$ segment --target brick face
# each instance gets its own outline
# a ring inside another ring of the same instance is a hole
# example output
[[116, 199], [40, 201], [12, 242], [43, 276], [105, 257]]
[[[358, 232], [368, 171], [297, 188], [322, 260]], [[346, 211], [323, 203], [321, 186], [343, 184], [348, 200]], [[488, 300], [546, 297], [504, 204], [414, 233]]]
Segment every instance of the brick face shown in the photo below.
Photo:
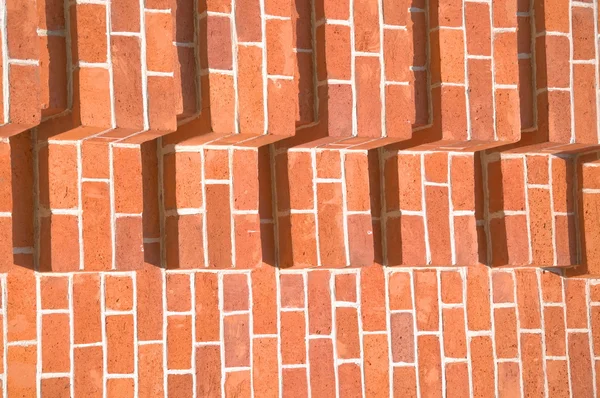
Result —
[[8, 396], [333, 396], [596, 396], [599, 385], [600, 198], [598, 4], [592, 1], [338, 0], [108, 0], [104, 1], [6, 0], [0, 7], [0, 337], [0, 389]]

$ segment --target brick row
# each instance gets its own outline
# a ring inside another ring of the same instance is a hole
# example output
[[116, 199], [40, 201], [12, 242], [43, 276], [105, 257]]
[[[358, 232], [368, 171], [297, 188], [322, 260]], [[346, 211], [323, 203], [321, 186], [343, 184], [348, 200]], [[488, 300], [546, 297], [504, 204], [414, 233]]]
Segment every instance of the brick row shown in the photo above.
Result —
[[493, 397], [497, 391], [510, 395], [522, 395], [593, 396], [597, 386], [600, 328], [598, 314], [600, 290], [596, 280], [569, 278], [541, 270], [505, 268], [498, 271], [479, 266], [458, 268], [418, 268], [369, 266], [362, 269], [279, 271], [266, 265], [254, 270], [205, 271], [165, 270], [148, 274], [144, 271], [103, 273], [35, 274], [27, 270], [1, 275], [0, 329], [4, 344], [0, 354], [2, 389], [7, 395], [57, 395], [178, 396], [235, 394], [316, 396], [423, 395], [441, 396], [463, 393]]

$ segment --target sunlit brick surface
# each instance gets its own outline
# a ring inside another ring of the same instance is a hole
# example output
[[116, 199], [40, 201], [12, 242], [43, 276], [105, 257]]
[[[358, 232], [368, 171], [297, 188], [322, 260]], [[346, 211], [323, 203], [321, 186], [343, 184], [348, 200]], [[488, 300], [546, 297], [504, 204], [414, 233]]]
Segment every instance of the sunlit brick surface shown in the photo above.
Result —
[[598, 1], [587, 0], [0, 0], [0, 365], [2, 397], [401, 397], [597, 397], [600, 367], [600, 66]]
[[593, 280], [565, 279], [553, 273], [532, 269], [442, 268], [366, 267], [361, 269], [278, 271], [266, 265], [250, 271], [163, 271], [151, 266], [136, 272], [34, 274], [18, 270], [2, 276], [3, 396], [100, 396], [139, 397], [248, 396], [422, 396], [562, 396], [595, 397], [600, 369], [600, 284]]

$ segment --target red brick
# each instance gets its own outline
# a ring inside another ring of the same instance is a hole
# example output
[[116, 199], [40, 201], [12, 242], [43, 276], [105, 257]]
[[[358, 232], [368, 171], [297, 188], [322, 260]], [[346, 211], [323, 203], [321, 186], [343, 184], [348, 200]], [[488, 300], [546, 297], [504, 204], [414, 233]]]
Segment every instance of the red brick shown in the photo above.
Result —
[[229, 186], [225, 185], [206, 185], [207, 227], [211, 232], [208, 236], [208, 250], [209, 266], [219, 268], [231, 266], [231, 233], [230, 212], [229, 199]]
[[594, 380], [592, 380], [592, 364], [590, 356], [590, 351], [588, 333], [569, 333], [568, 338], [568, 347], [569, 361], [571, 380], [571, 387], [573, 396], [589, 396], [593, 395], [593, 386]]
[[212, 394], [221, 395], [221, 378], [225, 376], [221, 372], [221, 361], [219, 345], [208, 345], [204, 346], [198, 346], [196, 349], [196, 361], [197, 391], [200, 396], [208, 396]]
[[223, 311], [238, 311], [249, 310], [249, 289], [248, 276], [244, 274], [227, 274], [223, 276]]
[[261, 25], [261, 16], [260, 3], [256, 0], [244, 1], [240, 1], [236, 3], [235, 17], [236, 25], [236, 30], [238, 41], [243, 42], [261, 42], [262, 38]]
[[567, 328], [587, 328], [587, 321], [588, 315], [586, 294], [585, 289], [586, 281], [584, 280], [567, 279], [564, 281], [566, 308]]
[[356, 302], [357, 296], [356, 275], [352, 273], [348, 274], [335, 274], [335, 297], [336, 301], [351, 302]]
[[142, 345], [138, 346], [138, 367], [139, 383], [138, 387], [139, 395], [144, 396], [156, 396], [164, 394], [163, 383], [163, 348], [161, 344], [152, 344], [150, 345]]
[[495, 336], [496, 356], [499, 358], [518, 358], [518, 342], [517, 319], [515, 308], [495, 308], [494, 313]]
[[337, 367], [339, 384], [339, 395], [345, 397], [362, 397], [362, 392], [361, 369], [359, 365], [351, 363], [342, 364]]
[[460, 272], [454, 271], [440, 271], [441, 293], [441, 299], [442, 303], [447, 304], [459, 304], [463, 302], [463, 278]]
[[476, 336], [471, 339], [470, 345], [471, 351], [471, 364], [473, 371], [473, 396], [487, 396], [492, 395], [495, 389], [494, 384], [494, 359], [492, 349], [492, 342], [490, 338], [485, 336]]
[[68, 314], [45, 314], [41, 317], [42, 325], [41, 344], [42, 372], [53, 373], [69, 372], [70, 354], [70, 344], [69, 337], [70, 331]]
[[116, 378], [112, 379], [108, 379], [106, 387], [107, 397], [111, 398], [124, 397], [134, 397], [135, 393], [134, 380], [131, 378]]
[[304, 308], [304, 284], [302, 275], [294, 274], [280, 274], [281, 308]]
[[339, 79], [348, 80], [350, 77], [350, 65], [351, 61], [350, 46], [350, 31], [349, 27], [336, 25], [325, 24], [320, 26], [316, 30], [317, 56], [317, 74], [319, 80], [332, 79]]
[[445, 368], [446, 386], [446, 391], [447, 397], [456, 398], [460, 397], [463, 398], [469, 397], [470, 391], [468, 368], [466, 363], [448, 363]]
[[[167, 354], [167, 365], [168, 369], [191, 369], [192, 343], [192, 338], [191, 316], [177, 315], [172, 315], [167, 317], [167, 345], [168, 349]], [[229, 342], [227, 333], [225, 342]]]
[[359, 333], [358, 314], [356, 308], [342, 307], [338, 307], [335, 314], [336, 320], [336, 345], [338, 358], [347, 359], [356, 358], [360, 358], [360, 346]]
[[[119, 127], [138, 129], [143, 129], [143, 105], [142, 82], [140, 41], [135, 37], [111, 36], [111, 37], [111, 57], [113, 65], [113, 75], [115, 118], [116, 122]], [[150, 55], [149, 60], [154, 56]]]
[[111, 209], [109, 184], [102, 182], [82, 182], [82, 209], [83, 213], [82, 217], [83, 227], [82, 238], [85, 243], [83, 246], [84, 265], [86, 270], [109, 270], [112, 266], [112, 235], [110, 230], [111, 222]]
[[595, 46], [593, 34], [589, 34], [594, 31], [594, 13], [593, 8], [575, 7], [571, 7], [573, 43], [573, 59], [578, 60], [586, 60], [595, 59]]
[[40, 278], [40, 288], [42, 309], [69, 309], [69, 281], [68, 277], [60, 276], [45, 276]]
[[363, 335], [364, 355], [363, 370], [364, 374], [365, 392], [367, 396], [389, 396], [389, 378], [393, 376], [389, 375], [388, 364], [388, 355], [387, 336], [383, 334], [368, 335]]
[[414, 345], [415, 341], [414, 334], [414, 326], [412, 313], [395, 313], [390, 315], [390, 326], [391, 340], [392, 360], [395, 362], [402, 362], [411, 363], [415, 361], [415, 349]]
[[492, 273], [493, 301], [495, 303], [515, 303], [514, 282], [513, 277], [511, 272], [496, 271]]
[[167, 377], [167, 396], [176, 396], [187, 397], [192, 396], [193, 392], [193, 385], [192, 376], [188, 374], [169, 374]]
[[558, 303], [563, 301], [562, 295], [563, 287], [563, 278], [559, 275], [552, 272], [541, 272], [542, 295], [544, 303]]
[[225, 367], [232, 367], [249, 366], [250, 358], [249, 359], [250, 342], [248, 316], [246, 315], [231, 315], [224, 318], [224, 335], [225, 363]]
[[71, 380], [67, 377], [63, 378], [42, 379], [40, 385], [41, 396], [66, 397], [70, 396], [70, 390]]
[[133, 309], [133, 279], [128, 275], [123, 275], [115, 274], [113, 275], [106, 275], [104, 283], [105, 295], [105, 307], [107, 310], [128, 311]]
[[294, 71], [293, 36], [293, 25], [291, 20], [270, 19], [266, 21], [267, 73], [271, 75], [279, 75], [292, 76]]
[[555, 397], [566, 398], [570, 396], [568, 365], [567, 361], [555, 360], [546, 360], [546, 367], [548, 386], [548, 395]]
[[556, 307], [544, 307], [544, 326], [546, 353], [547, 356], [563, 356], [566, 354], [565, 339], [565, 328], [564, 309], [561, 307]]
[[241, 133], [256, 134], [264, 134], [264, 109], [263, 104], [264, 100], [262, 87], [263, 83], [261, 71], [255, 65], [262, 63], [262, 51], [259, 47], [242, 46], [238, 46], [238, 86], [239, 108], [239, 127]]
[[381, 134], [381, 119], [373, 116], [381, 114], [381, 100], [380, 85], [381, 75], [379, 60], [373, 57], [356, 57], [355, 60], [356, 77], [355, 78], [357, 102], [356, 106], [357, 120], [357, 135], [363, 137], [379, 137]]
[[167, 311], [191, 311], [191, 291], [190, 274], [166, 273], [166, 291]]
[[[328, 271], [313, 271], [308, 274], [308, 305], [309, 327], [309, 334], [314, 335], [327, 335], [331, 333], [332, 324], [331, 301], [330, 295], [329, 280], [331, 276]], [[365, 320], [363, 317], [363, 326]]]
[[361, 283], [361, 310], [363, 331], [373, 331], [386, 330], [386, 312], [385, 297], [386, 293], [384, 287], [384, 273], [382, 267], [375, 264], [368, 267], [362, 268], [360, 277]]
[[[439, 337], [432, 335], [422, 335], [417, 337], [418, 351], [418, 361], [419, 365], [418, 370], [420, 393], [425, 396], [442, 396], [442, 384], [441, 377], [442, 372], [440, 354], [440, 346]], [[431, 375], [436, 375], [436, 377], [430, 376]]]
[[310, 389], [312, 396], [335, 396], [336, 392], [336, 385], [335, 368], [333, 354], [333, 346], [331, 340], [327, 339], [313, 339], [309, 341], [310, 383]]
[[520, 270], [515, 271], [517, 286], [517, 302], [519, 314], [520, 327], [526, 329], [537, 329], [541, 327], [540, 307], [539, 296], [539, 288], [537, 282], [536, 271]]
[[[163, 321], [163, 305], [162, 300], [157, 300], [157, 297], [161, 297], [162, 293], [162, 285], [163, 281], [160, 269], [153, 267], [148, 269], [142, 270], [136, 272], [137, 292], [137, 308], [138, 338], [140, 341], [147, 340], [155, 340], [162, 339]], [[199, 333], [206, 329], [198, 328]], [[204, 292], [205, 297], [210, 293]], [[203, 318], [197, 317], [199, 320]]]
[[498, 365], [498, 387], [499, 397], [508, 398], [520, 395], [521, 391], [520, 380], [520, 375], [519, 364], [516, 362], [500, 362]]
[[442, 311], [442, 325], [444, 333], [444, 353], [447, 358], [466, 358], [467, 354], [466, 343], [467, 345], [467, 340], [465, 330], [464, 310], [461, 308], [444, 308]]
[[438, 300], [437, 291], [438, 293], [437, 278], [435, 271], [416, 271], [414, 274], [414, 283], [416, 314], [416, 322], [418, 330], [423, 331], [435, 331], [439, 330]]
[[282, 369], [282, 392], [283, 396], [287, 397], [296, 398], [306, 397], [308, 394], [308, 389], [307, 374], [306, 369], [302, 368], [291, 368], [287, 369]]
[[466, 308], [467, 312], [468, 330], [490, 330], [491, 323], [490, 316], [489, 281], [489, 273], [486, 267], [469, 267], [467, 270]]
[[73, 314], [74, 344], [85, 343], [95, 343], [102, 342], [100, 304], [100, 278], [98, 274], [75, 274], [73, 277]]
[[301, 364], [306, 363], [305, 334], [305, 324], [304, 313], [300, 311], [295, 311], [291, 312], [280, 312], [281, 326], [281, 352], [282, 364]]
[[409, 273], [403, 272], [395, 272], [389, 274], [388, 289], [389, 289], [388, 293], [390, 310], [408, 310], [413, 308], [412, 303], [411, 277]]
[[102, 397], [103, 385], [103, 351], [102, 347], [84, 347], [74, 349], [74, 391], [76, 396], [82, 395], [88, 397]]
[[275, 283], [276, 274], [273, 267], [262, 266], [264, 267], [253, 270], [251, 275], [251, 279], [253, 303], [253, 325], [255, 334], [273, 334], [277, 332], [277, 295]]
[[539, 334], [521, 333], [521, 348], [523, 387], [524, 396], [542, 396], [544, 389], [544, 379], [541, 337]]
[[448, 217], [449, 211], [448, 188], [437, 186], [426, 186], [425, 192], [428, 235], [431, 253], [431, 263], [434, 265], [443, 265], [452, 263], [450, 243], [451, 237], [449, 221]]
[[255, 396], [273, 397], [277, 397], [279, 388], [278, 365], [277, 353], [278, 353], [277, 338], [255, 338], [253, 341], [253, 383]]

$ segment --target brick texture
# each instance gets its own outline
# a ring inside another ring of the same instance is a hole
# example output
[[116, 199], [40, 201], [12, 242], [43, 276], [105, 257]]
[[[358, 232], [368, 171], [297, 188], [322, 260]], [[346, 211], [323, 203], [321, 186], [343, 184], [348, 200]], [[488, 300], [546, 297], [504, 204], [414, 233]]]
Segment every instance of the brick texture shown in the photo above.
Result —
[[92, 0], [6, 0], [0, 3], [0, 324], [0, 388], [5, 396], [445, 396], [597, 396], [600, 367], [600, 177], [599, 16], [598, 1], [550, 0]]

